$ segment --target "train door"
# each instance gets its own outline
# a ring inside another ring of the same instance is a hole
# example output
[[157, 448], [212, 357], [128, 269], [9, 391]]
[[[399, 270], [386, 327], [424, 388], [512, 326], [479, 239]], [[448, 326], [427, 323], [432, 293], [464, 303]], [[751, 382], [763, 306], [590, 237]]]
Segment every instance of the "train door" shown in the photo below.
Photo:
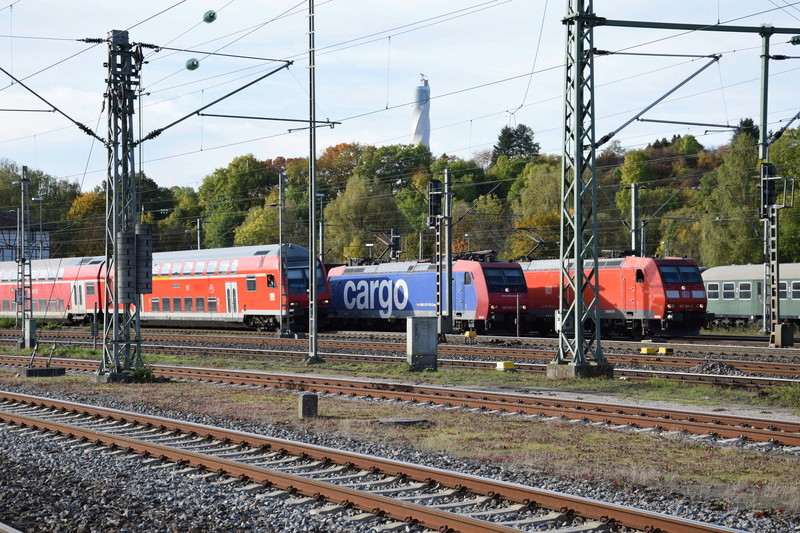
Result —
[[73, 313], [80, 313], [85, 312], [85, 281], [73, 281], [71, 289], [71, 306]]
[[226, 313], [230, 316], [235, 315], [238, 311], [237, 284], [236, 282], [225, 282], [226, 304]]

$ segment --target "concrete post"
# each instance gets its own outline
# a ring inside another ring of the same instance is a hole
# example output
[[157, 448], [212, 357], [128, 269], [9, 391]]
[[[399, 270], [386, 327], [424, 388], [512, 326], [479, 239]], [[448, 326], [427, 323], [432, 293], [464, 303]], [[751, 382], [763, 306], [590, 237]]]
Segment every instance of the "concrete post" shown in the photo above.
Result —
[[437, 355], [438, 347], [438, 317], [412, 317], [407, 319], [407, 361], [412, 371], [433, 370], [438, 370], [438, 365]]

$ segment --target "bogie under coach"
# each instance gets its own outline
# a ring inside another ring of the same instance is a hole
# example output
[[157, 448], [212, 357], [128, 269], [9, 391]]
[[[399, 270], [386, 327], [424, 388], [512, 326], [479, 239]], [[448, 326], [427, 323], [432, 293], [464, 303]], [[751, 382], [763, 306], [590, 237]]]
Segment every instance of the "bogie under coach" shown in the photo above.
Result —
[[[383, 327], [400, 326], [408, 317], [435, 317], [437, 308], [436, 285], [437, 273], [435, 264], [424, 262], [398, 262], [364, 266], [341, 266], [330, 269], [329, 276], [333, 306], [331, 321], [341, 327]], [[528, 304], [527, 290], [519, 265], [513, 263], [458, 260], [453, 263], [452, 286], [453, 326], [456, 331], [475, 329], [483, 332], [514, 331], [519, 317], [524, 317]]]

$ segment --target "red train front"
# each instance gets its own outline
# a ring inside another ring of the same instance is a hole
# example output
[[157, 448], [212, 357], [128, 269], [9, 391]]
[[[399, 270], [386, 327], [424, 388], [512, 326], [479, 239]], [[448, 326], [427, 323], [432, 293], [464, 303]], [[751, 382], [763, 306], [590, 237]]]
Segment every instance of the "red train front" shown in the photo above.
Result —
[[[638, 337], [652, 334], [695, 335], [706, 322], [706, 296], [699, 270], [695, 261], [681, 258], [654, 258], [630, 256], [625, 258], [599, 259], [598, 283], [601, 326], [604, 333]], [[543, 332], [553, 331], [554, 317], [559, 305], [559, 260], [543, 260], [522, 264], [530, 299], [529, 319], [532, 327]], [[590, 294], [583, 296], [588, 303]]]

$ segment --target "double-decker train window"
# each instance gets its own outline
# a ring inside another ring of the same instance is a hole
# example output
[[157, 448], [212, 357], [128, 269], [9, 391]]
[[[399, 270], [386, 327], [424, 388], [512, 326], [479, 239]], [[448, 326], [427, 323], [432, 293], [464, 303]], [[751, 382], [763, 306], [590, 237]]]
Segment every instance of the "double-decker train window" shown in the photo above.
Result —
[[165, 312], [170, 312], [171, 308], [170, 304], [170, 300], [168, 297], [164, 297], [163, 299], [162, 297], [162, 310]]
[[707, 288], [707, 299], [719, 299], [719, 283], [708, 283]]
[[723, 299], [735, 299], [735, 283], [731, 282], [726, 282], [722, 284], [722, 295]]
[[800, 281], [792, 281], [791, 284], [791, 298], [794, 300], [800, 300]]
[[2, 300], [2, 311], [6, 312], [10, 311], [10, 301], [8, 300]]
[[3, 271], [2, 272], [2, 281], [8, 281], [10, 277], [10, 274], [11, 272], [7, 270]]
[[199, 275], [203, 273], [206, 265], [205, 261], [197, 261], [195, 264], [194, 273], [195, 275]]
[[211, 313], [216, 313], [217, 311], [217, 298], [215, 297], [209, 297], [208, 300], [208, 312]]
[[180, 262], [174, 262], [172, 265], [172, 269], [171, 274], [172, 276], [176, 276], [180, 274], [181, 270], [181, 267], [182, 263]]
[[187, 312], [192, 312], [193, 304], [193, 298], [191, 297], [184, 297], [184, 311]]
[[231, 264], [230, 273], [233, 274], [237, 272], [238, 266], [238, 259], [234, 259]]
[[222, 274], [227, 274], [228, 272], [229, 262], [230, 264], [229, 260], [221, 260], [219, 264], [219, 273]]
[[216, 271], [217, 264], [217, 260], [210, 260], [208, 263], [206, 270], [207, 275], [208, 274], [214, 274]]
[[151, 269], [151, 275], [154, 276], [158, 276], [160, 269], [161, 265], [158, 263], [153, 263]]
[[183, 270], [183, 275], [190, 275], [193, 271], [193, 262], [189, 261], [188, 261], [184, 263]]
[[205, 303], [204, 299], [201, 297], [197, 297], [196, 300], [196, 307], [195, 305], [196, 312], [200, 313], [205, 312], [205, 307], [204, 303]]
[[90, 296], [95, 294], [95, 289], [94, 282], [87, 282], [86, 285], [86, 296]]
[[154, 312], [160, 312], [160, 300], [157, 298], [151, 298], [150, 301], [151, 307], [151, 311]]
[[181, 298], [179, 297], [174, 297], [173, 300], [173, 311], [176, 312], [180, 312], [181, 310]]
[[751, 282], [739, 282], [739, 298], [743, 300], [747, 300], [751, 299], [752, 291], [752, 287]]
[[171, 263], [163, 263], [161, 266], [161, 270], [160, 272], [161, 276], [164, 276], [169, 275], [170, 270], [171, 266]]
[[246, 290], [249, 292], [255, 292], [256, 290], [256, 277], [253, 275], [250, 275], [246, 276]]

